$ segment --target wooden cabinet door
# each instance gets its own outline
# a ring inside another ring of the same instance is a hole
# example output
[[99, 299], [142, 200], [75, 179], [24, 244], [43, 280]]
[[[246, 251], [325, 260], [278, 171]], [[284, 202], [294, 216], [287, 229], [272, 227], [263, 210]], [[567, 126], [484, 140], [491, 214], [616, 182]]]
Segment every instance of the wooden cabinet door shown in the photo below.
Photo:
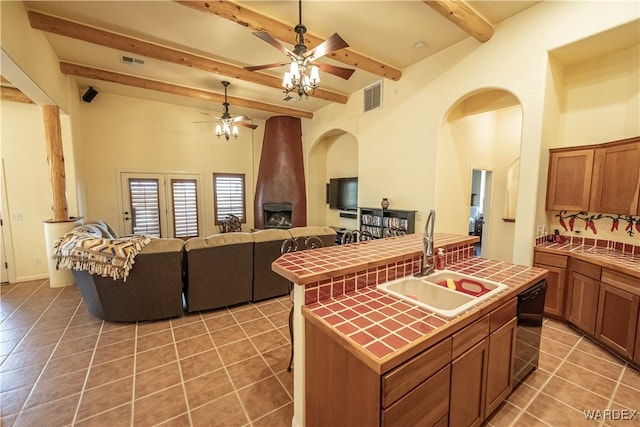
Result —
[[639, 314], [636, 325], [635, 346], [634, 356], [633, 359], [636, 363], [640, 365], [640, 328], [637, 326], [640, 325], [640, 311]]
[[477, 426], [481, 425], [485, 416], [486, 381], [488, 366], [488, 360], [489, 340], [486, 338], [452, 361], [449, 415], [449, 425], [458, 427]]
[[547, 278], [547, 286], [544, 309], [544, 314], [550, 315], [558, 317], [562, 317], [564, 312], [565, 289], [566, 273], [566, 269], [542, 264], [534, 264], [534, 266], [548, 270], [549, 274]]
[[576, 272], [571, 272], [570, 280], [568, 281], [566, 306], [565, 313], [565, 318], [570, 322], [593, 337], [595, 330], [598, 305], [599, 287], [600, 283], [598, 280], [588, 277]]
[[594, 154], [594, 149], [580, 149], [578, 150], [571, 150], [551, 151], [549, 157], [549, 169], [548, 174], [546, 210], [569, 210], [588, 211], [590, 195]]
[[609, 285], [605, 283], [601, 283], [600, 288], [597, 317], [596, 338], [607, 346], [620, 353], [630, 358], [634, 358], [634, 350], [636, 342], [637, 327], [640, 297], [625, 291]]
[[596, 149], [595, 152], [589, 210], [595, 212], [637, 215], [638, 211], [640, 191], [640, 141], [617, 144]]
[[494, 332], [489, 337], [489, 354], [487, 374], [486, 401], [485, 417], [490, 416], [493, 412], [511, 392], [513, 387], [512, 380], [515, 358], [515, 350], [517, 318], [513, 319]]

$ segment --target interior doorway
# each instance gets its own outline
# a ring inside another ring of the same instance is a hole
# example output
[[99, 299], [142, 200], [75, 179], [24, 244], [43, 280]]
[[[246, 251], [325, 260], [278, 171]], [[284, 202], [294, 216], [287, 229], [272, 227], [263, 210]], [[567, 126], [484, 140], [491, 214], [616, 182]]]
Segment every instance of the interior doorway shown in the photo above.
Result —
[[491, 170], [473, 168], [472, 175], [471, 190], [469, 208], [469, 235], [478, 236], [481, 240], [474, 245], [474, 255], [479, 256], [488, 257], [489, 242], [491, 234], [490, 226], [491, 212], [492, 205], [491, 200], [493, 173]]

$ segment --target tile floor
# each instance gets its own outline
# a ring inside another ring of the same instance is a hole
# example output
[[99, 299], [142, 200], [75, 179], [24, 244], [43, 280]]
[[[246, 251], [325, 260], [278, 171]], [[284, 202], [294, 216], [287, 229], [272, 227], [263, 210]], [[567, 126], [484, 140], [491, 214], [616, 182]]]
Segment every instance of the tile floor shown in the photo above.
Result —
[[[285, 371], [289, 357], [288, 320], [289, 297], [195, 314], [172, 320], [134, 324], [118, 324], [99, 321], [87, 313], [76, 288], [51, 289], [46, 280], [1, 286], [0, 315], [0, 405], [2, 426], [214, 426], [290, 426], [292, 414], [292, 374]], [[640, 373], [562, 323], [547, 318], [544, 325], [540, 366], [485, 424], [492, 427], [523, 426], [640, 425], [640, 419], [624, 420], [586, 421], [583, 410], [640, 409]]]

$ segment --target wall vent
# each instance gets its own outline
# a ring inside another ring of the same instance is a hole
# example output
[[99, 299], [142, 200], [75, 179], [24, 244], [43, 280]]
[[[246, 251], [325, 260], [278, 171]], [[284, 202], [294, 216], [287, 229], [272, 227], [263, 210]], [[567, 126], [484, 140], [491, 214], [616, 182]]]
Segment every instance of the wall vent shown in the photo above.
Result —
[[381, 80], [365, 88], [363, 92], [364, 94], [364, 112], [368, 112], [382, 108], [382, 80]]
[[120, 54], [120, 62], [124, 64], [129, 65], [143, 66], [144, 64], [144, 60], [142, 59], [129, 56]]

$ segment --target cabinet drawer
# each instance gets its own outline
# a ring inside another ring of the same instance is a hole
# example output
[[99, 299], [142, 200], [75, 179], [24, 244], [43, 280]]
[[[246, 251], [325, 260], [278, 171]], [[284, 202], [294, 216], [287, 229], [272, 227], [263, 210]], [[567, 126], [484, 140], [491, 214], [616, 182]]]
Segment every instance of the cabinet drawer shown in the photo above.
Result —
[[454, 359], [488, 336], [489, 332], [490, 319], [490, 315], [488, 314], [484, 316], [484, 317], [453, 335], [452, 350], [452, 359]]
[[452, 338], [448, 338], [411, 359], [382, 377], [382, 407], [386, 408], [427, 379], [451, 361]]
[[517, 315], [517, 298], [513, 298], [512, 300], [501, 307], [495, 310], [490, 313], [490, 328], [489, 332], [492, 333], [504, 325], [512, 319]]
[[434, 375], [415, 389], [403, 397], [389, 408], [382, 411], [382, 421], [381, 425], [384, 427], [397, 426], [434, 426], [447, 414], [449, 406], [450, 374], [452, 366], [448, 365]]
[[622, 273], [607, 269], [602, 269], [601, 282], [608, 284], [612, 286], [631, 293], [635, 295], [640, 295], [640, 279], [637, 279]]
[[534, 264], [540, 264], [547, 265], [562, 268], [567, 268], [568, 260], [567, 256], [551, 254], [550, 253], [535, 251], [534, 258]]
[[572, 257], [571, 264], [571, 270], [593, 279], [600, 280], [601, 272], [601, 267], [597, 265], [586, 262], [573, 258]]

